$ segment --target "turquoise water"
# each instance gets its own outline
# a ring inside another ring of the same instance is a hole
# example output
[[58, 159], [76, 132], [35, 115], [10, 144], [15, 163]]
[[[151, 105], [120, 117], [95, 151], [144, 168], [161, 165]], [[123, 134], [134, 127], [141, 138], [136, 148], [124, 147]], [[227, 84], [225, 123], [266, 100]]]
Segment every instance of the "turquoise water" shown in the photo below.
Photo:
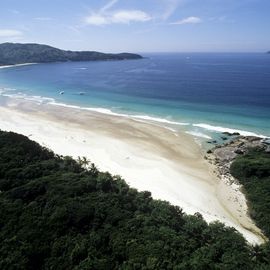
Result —
[[[91, 62], [75, 62], [31, 65], [4, 69], [0, 69], [0, 83], [1, 95], [28, 98], [35, 96], [37, 100], [96, 109], [108, 113], [131, 115], [143, 120], [151, 119], [159, 124], [166, 125], [176, 130], [183, 127], [197, 137], [205, 140], [220, 138], [222, 131], [230, 131], [239, 130], [243, 134], [253, 134], [270, 136], [270, 55], [264, 54], [155, 54], [143, 55], [147, 58], [142, 60]], [[58, 94], [64, 90], [64, 95]], [[47, 101], [44, 97], [51, 98]]]

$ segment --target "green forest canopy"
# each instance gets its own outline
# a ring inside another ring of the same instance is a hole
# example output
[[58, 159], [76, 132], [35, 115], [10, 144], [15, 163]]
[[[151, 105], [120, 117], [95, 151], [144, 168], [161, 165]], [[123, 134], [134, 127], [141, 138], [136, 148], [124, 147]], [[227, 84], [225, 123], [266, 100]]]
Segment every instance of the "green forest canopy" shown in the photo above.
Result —
[[104, 53], [93, 51], [69, 51], [63, 50], [46, 45], [38, 44], [31, 44], [9, 43], [2, 43], [0, 46], [0, 65], [9, 65], [27, 63], [44, 63], [55, 62], [78, 61], [90, 61], [107, 60], [111, 60], [142, 59], [142, 56], [137, 54], [127, 53], [112, 54]]
[[234, 162], [231, 167], [231, 171], [232, 175], [236, 177], [244, 187], [244, 191], [246, 195], [249, 202], [250, 202], [249, 207], [251, 217], [255, 220], [257, 224], [263, 231], [266, 236], [270, 239], [270, 153], [262, 150], [258, 148], [248, 150], [250, 151], [244, 156], [239, 156]]
[[150, 191], [140, 192], [129, 187], [124, 180], [106, 173], [99, 172], [93, 164], [90, 169], [86, 170], [84, 165], [86, 161], [82, 159], [78, 163], [69, 157], [61, 157], [23, 136], [14, 133], [0, 132], [0, 242], [0, 269], [66, 269], [192, 269], [196, 270], [211, 269], [245, 269], [269, 269], [270, 261], [270, 243], [260, 246], [251, 247], [235, 229], [227, 227], [218, 222], [207, 224], [200, 214], [190, 215], [183, 213], [182, 209], [160, 200], [152, 200]]

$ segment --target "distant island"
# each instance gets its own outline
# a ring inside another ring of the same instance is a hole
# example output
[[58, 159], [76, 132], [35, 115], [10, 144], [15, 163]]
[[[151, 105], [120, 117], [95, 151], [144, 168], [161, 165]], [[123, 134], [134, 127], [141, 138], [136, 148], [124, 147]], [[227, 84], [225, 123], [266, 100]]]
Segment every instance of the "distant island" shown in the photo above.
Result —
[[36, 44], [5, 43], [1, 43], [0, 46], [0, 66], [7, 65], [11, 65], [27, 63], [45, 63], [56, 62], [79, 61], [89, 61], [112, 60], [123, 60], [142, 59], [142, 56], [137, 54], [127, 53], [112, 54], [104, 53], [93, 51], [69, 51], [63, 50], [46, 45]]

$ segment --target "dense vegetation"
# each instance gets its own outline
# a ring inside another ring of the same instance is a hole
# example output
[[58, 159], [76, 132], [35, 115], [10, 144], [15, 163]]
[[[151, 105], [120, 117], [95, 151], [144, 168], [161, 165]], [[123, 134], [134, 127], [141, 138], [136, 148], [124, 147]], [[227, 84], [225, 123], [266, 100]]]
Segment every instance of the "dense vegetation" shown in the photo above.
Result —
[[260, 149], [250, 149], [247, 154], [243, 156], [239, 156], [234, 162], [231, 167], [231, 171], [232, 175], [236, 177], [244, 187], [247, 198], [250, 203], [250, 213], [252, 217], [258, 225], [264, 232], [267, 237], [270, 238], [270, 154]]
[[139, 59], [143, 58], [140, 55], [128, 53], [114, 54], [108, 54], [92, 51], [66, 51], [55, 48], [50, 46], [37, 44], [30, 44], [8, 43], [0, 44], [0, 65], [8, 65], [26, 63], [44, 63], [53, 62], [76, 61], [86, 61], [109, 60]]
[[87, 160], [81, 159], [77, 162], [68, 157], [59, 157], [23, 136], [13, 133], [0, 132], [0, 243], [0, 269], [36, 269], [156, 269], [193, 269], [199, 270], [218, 269], [223, 270], [232, 269], [269, 269], [270, 261], [270, 246], [250, 247], [242, 236], [233, 229], [216, 222], [208, 225], [199, 214], [193, 216], [184, 214], [180, 208], [163, 201], [153, 200], [149, 192], [138, 192], [130, 187], [119, 177], [114, 177], [107, 173], [99, 172], [93, 164], [88, 171], [84, 168]]

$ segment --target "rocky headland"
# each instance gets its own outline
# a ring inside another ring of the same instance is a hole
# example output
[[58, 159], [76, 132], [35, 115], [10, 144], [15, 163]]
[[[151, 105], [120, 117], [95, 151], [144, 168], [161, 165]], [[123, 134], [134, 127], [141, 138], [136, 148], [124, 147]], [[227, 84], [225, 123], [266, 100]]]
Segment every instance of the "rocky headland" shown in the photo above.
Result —
[[242, 135], [223, 133], [224, 137], [227, 136], [234, 136], [222, 145], [215, 145], [212, 149], [207, 151], [205, 157], [209, 162], [211, 164], [215, 166], [214, 172], [220, 179], [224, 180], [228, 184], [233, 184], [231, 183], [239, 184], [237, 180], [231, 175], [230, 171], [230, 167], [232, 163], [236, 158], [237, 156], [246, 154], [250, 148], [259, 148], [267, 152], [270, 152], [270, 139], [257, 137], [253, 136], [240, 136]]

